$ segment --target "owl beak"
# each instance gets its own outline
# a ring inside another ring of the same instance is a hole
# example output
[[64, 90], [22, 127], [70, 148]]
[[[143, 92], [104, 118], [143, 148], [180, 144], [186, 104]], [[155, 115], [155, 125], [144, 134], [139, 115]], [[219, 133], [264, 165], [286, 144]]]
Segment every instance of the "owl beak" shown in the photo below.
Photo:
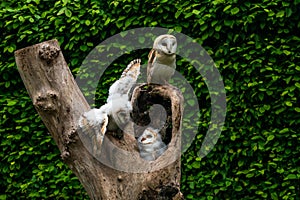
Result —
[[170, 51], [168, 51], [168, 55], [172, 56], [172, 55], [176, 54], [174, 52]]
[[175, 54], [176, 50], [176, 46], [175, 48], [172, 43], [169, 42], [167, 45], [168, 55], [172, 55]]
[[166, 54], [166, 55], [171, 56], [175, 55], [175, 53], [169, 50]]

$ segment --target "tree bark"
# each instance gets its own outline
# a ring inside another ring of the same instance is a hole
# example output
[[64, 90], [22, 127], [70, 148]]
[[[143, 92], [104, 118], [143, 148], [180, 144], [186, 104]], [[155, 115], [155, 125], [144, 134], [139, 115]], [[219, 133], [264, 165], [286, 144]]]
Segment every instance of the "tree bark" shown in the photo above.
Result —
[[[114, 138], [113, 134], [106, 134], [103, 143], [99, 145], [103, 152], [99, 158], [95, 157], [88, 149], [81, 139], [80, 134], [85, 134], [77, 129], [80, 116], [85, 112], [89, 111], [90, 107], [77, 85], [65, 61], [57, 40], [51, 40], [22, 49], [15, 52], [16, 63], [21, 77], [37, 111], [54, 139], [60, 151], [63, 160], [77, 176], [91, 199], [124, 199], [128, 200], [141, 199], [183, 199], [180, 189], [181, 167], [180, 169], [181, 127], [182, 109], [183, 98], [179, 90], [170, 85], [151, 85], [143, 84], [135, 88], [132, 95], [132, 103], [133, 107], [132, 118], [136, 124], [131, 132], [124, 133], [123, 139]], [[133, 135], [139, 134], [142, 127], [147, 125], [147, 109], [146, 105], [150, 106], [155, 104], [161, 104], [167, 112], [167, 119], [163, 131], [165, 135], [165, 140], [168, 144], [168, 149], [155, 161], [146, 161], [139, 157], [136, 140]]]

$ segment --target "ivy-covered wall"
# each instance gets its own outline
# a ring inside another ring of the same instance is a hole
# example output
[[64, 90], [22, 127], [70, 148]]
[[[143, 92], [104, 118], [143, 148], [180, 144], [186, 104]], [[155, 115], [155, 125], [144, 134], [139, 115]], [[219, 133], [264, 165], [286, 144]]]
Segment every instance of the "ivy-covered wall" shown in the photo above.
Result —
[[[78, 180], [62, 162], [59, 152], [35, 110], [18, 73], [14, 58], [14, 50], [55, 38], [59, 41], [66, 60], [75, 76], [86, 55], [103, 40], [122, 31], [140, 27], [161, 27], [175, 30], [191, 37], [205, 48], [215, 62], [223, 78], [227, 97], [227, 109], [225, 127], [214, 149], [206, 157], [199, 159], [197, 155], [209, 124], [210, 114], [209, 94], [200, 76], [193, 77], [192, 68], [179, 67], [184, 61], [178, 60], [179, 70], [188, 78], [199, 100], [201, 114], [199, 131], [195, 141], [182, 157], [182, 190], [187, 199], [300, 199], [300, 68], [300, 0], [287, 1], [271, 0], [254, 1], [224, 0], [200, 1], [163, 0], [157, 1], [147, 0], [143, 1], [131, 0], [106, 1], [84, 0], [14, 0], [0, 2], [0, 12], [0, 118], [0, 160], [0, 199], [88, 199], [87, 195]], [[104, 101], [109, 87], [116, 79], [132, 57], [118, 60], [121, 65], [117, 65], [106, 72], [98, 93], [99, 102]], [[140, 57], [147, 60], [147, 54], [143, 53]]]

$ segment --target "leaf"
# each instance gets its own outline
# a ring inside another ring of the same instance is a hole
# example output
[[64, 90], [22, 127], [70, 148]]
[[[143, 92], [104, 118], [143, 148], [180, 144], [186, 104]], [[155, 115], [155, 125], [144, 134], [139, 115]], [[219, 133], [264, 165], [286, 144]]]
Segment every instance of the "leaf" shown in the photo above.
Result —
[[28, 126], [24, 126], [22, 129], [22, 131], [27, 132], [29, 132], [29, 127]]
[[226, 181], [225, 183], [226, 187], [228, 187], [233, 183], [230, 181]]
[[290, 17], [293, 13], [292, 9], [290, 8], [286, 8], [285, 11], [286, 13], [286, 17]]
[[10, 82], [5, 82], [5, 88], [9, 88], [10, 86]]
[[70, 18], [72, 15], [72, 14], [71, 10], [67, 9], [65, 9], [65, 15]]
[[81, 45], [80, 48], [80, 50], [85, 51], [87, 51], [88, 47], [85, 45]]
[[200, 13], [200, 11], [198, 10], [193, 10], [192, 13], [196, 15], [199, 15]]
[[181, 14], [181, 10], [177, 10], [175, 14], [175, 18], [177, 19], [180, 15]]
[[61, 8], [57, 14], [58, 15], [60, 15], [64, 13], [66, 8], [67, 7], [62, 7], [64, 8]]
[[91, 23], [91, 21], [89, 20], [85, 20], [85, 23], [88, 27]]
[[182, 27], [181, 26], [177, 26], [173, 29], [175, 29], [175, 31], [180, 32], [182, 31]]
[[241, 10], [237, 7], [235, 7], [235, 8], [231, 10], [231, 14], [234, 15], [235, 15]]
[[237, 190], [239, 192], [243, 190], [243, 187], [242, 186], [238, 186], [234, 188], [236, 192]]
[[270, 141], [274, 139], [276, 137], [273, 135], [271, 135], [267, 137], [267, 141]]
[[289, 128], [285, 128], [281, 130], [280, 129], [279, 133], [282, 134], [289, 132]]
[[285, 104], [290, 107], [293, 106], [292, 102], [288, 101], [286, 101]]
[[254, 175], [254, 173], [250, 173], [245, 176], [248, 178], [252, 178]]
[[226, 26], [231, 26], [235, 23], [234, 22], [233, 20], [226, 20], [225, 18], [224, 23]]
[[237, 136], [233, 135], [229, 138], [233, 141], [235, 141], [236, 137]]
[[69, 3], [69, 0], [62, 0], [64, 6], [65, 5]]
[[223, 10], [223, 12], [224, 12], [232, 7], [230, 6], [232, 5], [230, 5], [226, 6]]
[[281, 18], [284, 17], [285, 13], [285, 11], [283, 10], [281, 11], [279, 11], [276, 15], [277, 18]]
[[284, 178], [284, 180], [293, 179], [297, 179], [297, 175], [293, 174], [289, 174], [288, 176]]
[[264, 105], [264, 109], [266, 110], [270, 110], [271, 106], [269, 105]]
[[221, 30], [222, 26], [221, 25], [217, 25], [219, 26], [216, 26], [215, 30], [218, 32]]
[[104, 26], [108, 25], [111, 19], [109, 18], [107, 18], [104, 23]]
[[8, 100], [7, 106], [13, 106], [17, 104], [17, 101], [15, 100]]
[[193, 162], [191, 166], [196, 169], [199, 169], [200, 167], [200, 162], [194, 161], [196, 162]]
[[20, 22], [24, 22], [25, 20], [23, 16], [19, 16], [18, 18]]
[[142, 43], [142, 45], [145, 41], [145, 37], [141, 36], [139, 37], [138, 38], [139, 43]]
[[127, 26], [131, 25], [131, 23], [133, 19], [134, 18], [128, 18], [125, 22], [125, 27], [129, 27]]

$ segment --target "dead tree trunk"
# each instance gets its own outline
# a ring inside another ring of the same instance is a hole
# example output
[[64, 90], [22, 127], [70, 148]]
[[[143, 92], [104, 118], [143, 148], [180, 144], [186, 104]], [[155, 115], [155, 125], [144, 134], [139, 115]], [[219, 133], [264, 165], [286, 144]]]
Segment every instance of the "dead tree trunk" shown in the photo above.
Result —
[[[124, 133], [124, 137], [120, 139], [115, 138], [111, 135], [106, 135], [102, 147], [104, 155], [100, 158], [104, 160], [97, 160], [87, 149], [79, 137], [78, 124], [79, 116], [91, 109], [76, 83], [64, 59], [58, 43], [55, 39], [22, 49], [15, 52], [16, 61], [20, 75], [37, 111], [54, 139], [60, 151], [63, 160], [77, 176], [91, 199], [124, 199], [128, 200], [141, 199], [183, 199], [180, 189], [180, 179], [181, 175], [180, 160], [181, 124], [183, 98], [180, 92], [175, 88], [171, 86], [147, 85], [138, 86], [134, 91], [132, 97], [133, 111], [132, 116], [135, 122], [141, 125], [146, 123], [144, 114], [147, 108], [144, 106], [156, 104], [162, 102], [169, 102], [164, 105], [167, 112], [167, 126], [164, 130], [169, 139], [167, 151], [155, 161], [146, 161], [139, 157], [138, 151], [136, 148], [136, 141], [134, 137], [129, 137], [134, 133]], [[126, 165], [124, 167], [129, 169], [132, 165], [138, 166], [142, 170], [137, 173], [118, 170], [113, 168], [108, 165], [111, 160], [118, 165]], [[127, 152], [133, 152], [134, 156], [130, 159], [124, 158], [121, 151], [115, 148], [117, 147]]]

